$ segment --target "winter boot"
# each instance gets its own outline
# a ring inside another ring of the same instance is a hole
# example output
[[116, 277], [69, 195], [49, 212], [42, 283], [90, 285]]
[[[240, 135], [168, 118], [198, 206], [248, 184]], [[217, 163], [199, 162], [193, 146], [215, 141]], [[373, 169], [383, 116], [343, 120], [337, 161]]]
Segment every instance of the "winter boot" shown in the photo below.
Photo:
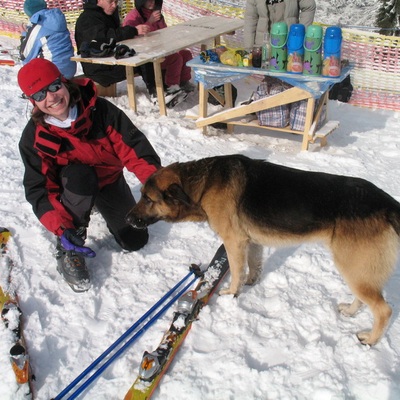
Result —
[[197, 86], [190, 82], [191, 81], [185, 81], [187, 82], [182, 82], [180, 86], [182, 90], [183, 90], [188, 93], [193, 92], [194, 92]]
[[57, 270], [72, 289], [73, 291], [78, 292], [83, 292], [89, 290], [90, 286], [90, 278], [88, 270], [86, 264], [85, 259], [82, 255], [78, 253], [73, 251], [69, 251], [65, 250], [62, 246], [59, 238], [57, 240], [57, 250], [56, 254], [57, 266]]
[[179, 85], [172, 85], [168, 87], [167, 88], [165, 92], [165, 99], [166, 107], [168, 108], [172, 108], [176, 105], [185, 100], [188, 94], [182, 89], [181, 89]]

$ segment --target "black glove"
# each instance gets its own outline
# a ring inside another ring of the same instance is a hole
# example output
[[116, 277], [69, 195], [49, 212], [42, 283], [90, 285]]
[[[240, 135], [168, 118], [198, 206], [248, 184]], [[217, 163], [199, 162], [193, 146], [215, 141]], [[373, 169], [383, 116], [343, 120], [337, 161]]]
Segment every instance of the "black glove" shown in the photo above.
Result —
[[95, 39], [89, 42], [82, 42], [81, 46], [79, 50], [81, 57], [85, 58], [92, 57], [106, 57], [114, 55], [114, 51], [116, 44], [116, 40], [113, 38], [108, 39], [106, 38], [98, 38], [100, 39]]
[[136, 53], [136, 52], [133, 48], [129, 48], [128, 46], [121, 44], [120, 44], [116, 46], [115, 51], [115, 58], [118, 59], [131, 57], [135, 55]]

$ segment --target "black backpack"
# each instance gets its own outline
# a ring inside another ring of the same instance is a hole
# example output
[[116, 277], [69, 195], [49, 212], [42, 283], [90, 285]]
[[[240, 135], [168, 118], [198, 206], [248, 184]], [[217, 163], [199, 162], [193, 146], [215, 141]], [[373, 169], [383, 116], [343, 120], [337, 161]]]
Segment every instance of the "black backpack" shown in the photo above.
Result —
[[351, 83], [350, 75], [349, 75], [341, 82], [333, 85], [329, 92], [329, 99], [332, 100], [336, 100], [347, 103], [350, 99], [353, 91], [353, 87]]
[[[220, 85], [213, 88], [220, 96], [224, 97], [225, 92], [224, 91], [224, 85]], [[233, 106], [235, 106], [235, 104], [237, 97], [237, 89], [233, 84], [232, 86], [232, 98]], [[210, 93], [208, 96], [208, 103], [209, 103], [213, 105], [220, 105], [220, 104]]]

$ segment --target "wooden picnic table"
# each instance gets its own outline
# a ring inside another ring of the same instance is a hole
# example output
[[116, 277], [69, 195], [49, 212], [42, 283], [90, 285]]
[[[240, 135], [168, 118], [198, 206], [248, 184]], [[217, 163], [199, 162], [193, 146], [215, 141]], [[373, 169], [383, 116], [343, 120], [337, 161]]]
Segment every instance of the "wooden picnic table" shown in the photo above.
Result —
[[137, 110], [134, 80], [134, 68], [140, 66], [149, 62], [153, 62], [154, 68], [158, 102], [161, 115], [167, 115], [164, 93], [164, 89], [161, 68], [161, 64], [165, 57], [185, 48], [189, 48], [199, 44], [205, 45], [212, 39], [212, 47], [219, 45], [221, 35], [233, 32], [243, 27], [244, 23], [243, 19], [233, 19], [216, 16], [206, 16], [184, 22], [131, 39], [119, 42], [128, 46], [136, 51], [136, 55], [132, 57], [117, 60], [115, 57], [93, 58], [83, 58], [80, 56], [75, 56], [70, 59], [74, 61], [99, 64], [114, 65], [126, 65], [127, 87], [130, 107], [136, 112]]

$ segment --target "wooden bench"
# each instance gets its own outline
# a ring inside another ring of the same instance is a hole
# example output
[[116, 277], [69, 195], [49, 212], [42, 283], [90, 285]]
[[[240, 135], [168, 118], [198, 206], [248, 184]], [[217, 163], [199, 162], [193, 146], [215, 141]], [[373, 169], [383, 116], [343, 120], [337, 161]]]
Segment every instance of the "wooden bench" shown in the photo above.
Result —
[[[104, 86], [94, 81], [93, 82], [95, 83], [97, 90], [97, 94], [98, 96], [107, 97], [117, 97], [117, 83], [114, 83], [108, 86]], [[88, 78], [83, 74], [78, 75], [74, 76], [74, 78]], [[141, 75], [135, 72], [134, 77], [138, 77]]]
[[96, 86], [98, 96], [107, 97], [117, 97], [117, 85], [118, 84], [114, 83], [106, 87], [99, 84], [100, 83], [94, 82]]
[[[107, 97], [116, 97], [117, 95], [117, 85], [118, 84], [114, 83], [108, 86], [103, 86], [98, 83], [94, 81], [92, 81], [96, 84], [97, 92], [98, 96]], [[74, 78], [88, 78], [83, 74], [78, 74], [80, 75], [75, 75]]]

